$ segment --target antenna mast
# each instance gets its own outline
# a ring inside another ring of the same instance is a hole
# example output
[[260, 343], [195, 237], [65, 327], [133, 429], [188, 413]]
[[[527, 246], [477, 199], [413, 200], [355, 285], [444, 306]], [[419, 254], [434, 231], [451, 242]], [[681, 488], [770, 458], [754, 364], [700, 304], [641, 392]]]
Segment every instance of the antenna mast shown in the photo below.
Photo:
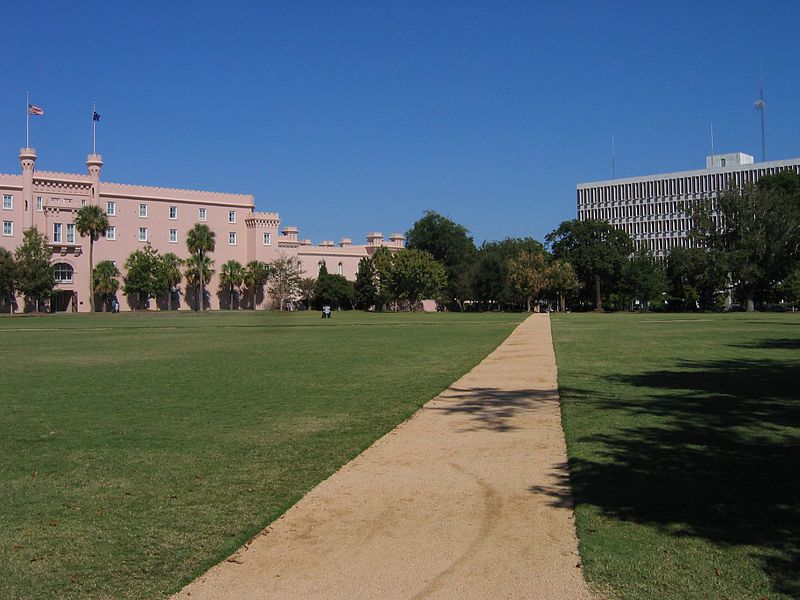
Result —
[[755, 108], [761, 112], [761, 122], [762, 162], [766, 162], [765, 137], [765, 98], [763, 78], [763, 66], [762, 64], [761, 72], [760, 99], [754, 103]]

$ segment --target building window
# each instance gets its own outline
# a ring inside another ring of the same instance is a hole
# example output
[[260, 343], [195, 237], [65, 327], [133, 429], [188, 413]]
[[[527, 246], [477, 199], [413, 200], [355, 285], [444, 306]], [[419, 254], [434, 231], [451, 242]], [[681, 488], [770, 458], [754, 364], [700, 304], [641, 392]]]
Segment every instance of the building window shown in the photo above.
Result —
[[53, 243], [61, 243], [62, 239], [62, 223], [53, 223]]
[[237, 244], [237, 236], [236, 232], [229, 232], [229, 245], [234, 246]]
[[264, 233], [263, 234], [263, 245], [267, 246], [271, 245], [271, 233], [267, 232], [266, 232]]
[[202, 221], [206, 221], [207, 219], [207, 209], [203, 208], [199, 208], [199, 220]]
[[116, 240], [116, 230], [115, 226], [109, 226], [106, 231], [106, 236], [105, 236], [107, 240]]
[[41, 196], [37, 196], [36, 201], [36, 210], [41, 212], [43, 209], [43, 199]]
[[144, 218], [148, 217], [148, 205], [146, 204], [139, 204], [139, 217]]
[[725, 158], [721, 158], [721, 167], [726, 167], [726, 160]]
[[176, 220], [178, 216], [178, 211], [177, 206], [170, 206], [169, 209], [169, 219], [174, 220]]
[[169, 242], [172, 243], [177, 243], [178, 240], [177, 229], [170, 229], [169, 232]]
[[339, 262], [337, 268], [337, 273], [338, 275], [342, 275], [343, 273], [343, 263], [341, 262]]
[[85, 199], [81, 199], [80, 202], [81, 207], [87, 206], [86, 205], [86, 201]]
[[12, 236], [13, 234], [13, 222], [11, 221], [3, 221], [3, 235], [6, 236]]
[[148, 238], [148, 231], [146, 227], [140, 227], [139, 230], [139, 238], [138, 236], [139, 241], [147, 242]]
[[108, 201], [107, 204], [107, 208], [106, 212], [108, 216], [115, 216], [116, 214], [116, 203], [113, 201]]
[[72, 266], [66, 263], [58, 263], [54, 265], [54, 278], [57, 283], [70, 283], [73, 281], [73, 277], [74, 271]]
[[229, 211], [228, 216], [228, 222], [231, 223], [236, 223], [236, 212], [234, 211]]
[[3, 209], [4, 209], [8, 210], [13, 209], [13, 195], [9, 195], [5, 194], [7, 195], [3, 195]]
[[68, 223], [66, 226], [66, 241], [69, 245], [75, 243], [75, 223]]

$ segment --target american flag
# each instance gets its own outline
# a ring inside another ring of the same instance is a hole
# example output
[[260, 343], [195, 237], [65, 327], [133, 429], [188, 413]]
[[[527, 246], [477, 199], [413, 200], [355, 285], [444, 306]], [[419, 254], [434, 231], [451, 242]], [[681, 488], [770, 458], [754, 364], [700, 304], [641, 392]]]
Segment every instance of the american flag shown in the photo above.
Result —
[[44, 109], [40, 107], [30, 104], [28, 104], [28, 112], [31, 116], [32, 115], [40, 116], [44, 114]]

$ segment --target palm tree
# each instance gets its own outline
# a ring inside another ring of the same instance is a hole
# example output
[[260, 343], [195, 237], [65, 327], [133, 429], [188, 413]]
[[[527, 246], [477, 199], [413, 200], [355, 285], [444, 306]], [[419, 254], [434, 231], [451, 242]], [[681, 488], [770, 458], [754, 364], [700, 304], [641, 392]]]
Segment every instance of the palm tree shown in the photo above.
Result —
[[243, 281], [249, 289], [251, 293], [251, 309], [256, 310], [256, 304], [257, 290], [265, 285], [270, 275], [270, 266], [264, 262], [258, 261], [249, 261], [245, 269]]
[[[79, 209], [76, 214], [75, 225], [77, 230], [80, 235], [89, 237], [89, 272], [93, 274], [93, 245], [101, 236], [105, 236], [106, 231], [109, 225], [107, 215], [98, 205], [88, 204]], [[89, 301], [91, 313], [95, 311], [94, 302], [94, 296], [93, 283], [90, 279]]]
[[103, 310], [105, 313], [109, 297], [113, 296], [119, 288], [120, 284], [117, 278], [120, 276], [120, 272], [116, 266], [111, 260], [102, 261], [94, 268], [93, 273], [92, 290], [94, 294], [99, 294], [103, 299]]
[[213, 268], [213, 261], [207, 256], [194, 255], [185, 261], [186, 267], [185, 275], [187, 280], [187, 285], [192, 285], [197, 286], [198, 294], [197, 306], [200, 307], [204, 306], [204, 288], [202, 282], [210, 280], [214, 272]]
[[173, 253], [169, 252], [164, 254], [161, 260], [162, 275], [169, 289], [168, 308], [172, 310], [172, 301], [174, 293], [182, 278], [180, 267], [184, 264], [183, 260]]
[[220, 288], [228, 287], [230, 295], [230, 300], [229, 309], [233, 309], [234, 288], [241, 286], [244, 280], [245, 271], [243, 266], [237, 260], [228, 260], [222, 267], [220, 275]]
[[[198, 223], [187, 233], [187, 248], [196, 258], [195, 266], [207, 264], [204, 259], [207, 252], [213, 252], [215, 248], [215, 233], [209, 229], [207, 225]], [[198, 268], [200, 295], [199, 294], [198, 310], [204, 310], [204, 305], [205, 285], [206, 281], [205, 274], [205, 268]]]

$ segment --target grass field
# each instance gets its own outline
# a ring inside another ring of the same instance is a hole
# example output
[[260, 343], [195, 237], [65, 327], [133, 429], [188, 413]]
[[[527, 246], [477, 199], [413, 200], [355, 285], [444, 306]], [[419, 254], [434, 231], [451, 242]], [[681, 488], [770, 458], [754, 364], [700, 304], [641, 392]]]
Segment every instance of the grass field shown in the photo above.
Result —
[[0, 598], [158, 598], [174, 591], [240, 546], [313, 487], [481, 360], [511, 332], [524, 315], [388, 314], [338, 313], [323, 322], [317, 314], [257, 313], [60, 316], [0, 319], [0, 356]]
[[737, 314], [723, 315], [567, 315], [554, 317], [553, 327], [581, 552], [588, 580], [614, 598], [635, 599], [787, 599], [800, 597], [800, 314]]

